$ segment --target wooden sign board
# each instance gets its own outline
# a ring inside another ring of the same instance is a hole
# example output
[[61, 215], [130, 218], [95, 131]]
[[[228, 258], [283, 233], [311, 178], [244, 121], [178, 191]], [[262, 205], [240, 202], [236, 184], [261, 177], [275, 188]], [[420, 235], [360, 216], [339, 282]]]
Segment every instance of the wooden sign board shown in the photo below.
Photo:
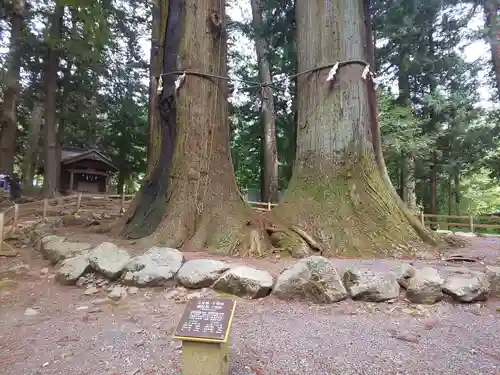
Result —
[[174, 333], [174, 338], [189, 341], [193, 341], [211, 343], [223, 343], [227, 342], [233, 318], [236, 302], [229, 299], [214, 299], [205, 298], [201, 299], [194, 299], [189, 301]]

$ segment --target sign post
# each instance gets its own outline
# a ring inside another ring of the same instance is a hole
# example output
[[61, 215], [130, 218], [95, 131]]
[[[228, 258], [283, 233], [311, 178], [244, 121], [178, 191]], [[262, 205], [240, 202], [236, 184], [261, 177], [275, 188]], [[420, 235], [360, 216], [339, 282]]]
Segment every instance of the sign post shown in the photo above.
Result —
[[212, 299], [204, 298], [202, 299], [194, 299], [189, 301], [174, 333], [174, 338], [182, 340], [182, 375], [228, 375], [229, 340], [229, 334], [236, 304], [234, 300], [226, 299]]

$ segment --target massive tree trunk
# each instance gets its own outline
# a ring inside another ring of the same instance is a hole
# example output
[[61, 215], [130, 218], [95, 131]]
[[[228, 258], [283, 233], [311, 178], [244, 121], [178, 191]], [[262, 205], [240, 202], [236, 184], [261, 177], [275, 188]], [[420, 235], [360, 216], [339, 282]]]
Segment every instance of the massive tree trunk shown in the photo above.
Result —
[[339, 61], [353, 61], [341, 65], [332, 84], [326, 81], [329, 71], [325, 69], [315, 72], [301, 75], [298, 80], [298, 103], [299, 123], [296, 160], [293, 176], [283, 202], [275, 211], [277, 218], [282, 219], [291, 230], [286, 232], [287, 236], [282, 243], [294, 252], [294, 248], [303, 246], [305, 240], [311, 248], [333, 254], [356, 256], [393, 254], [396, 245], [397, 252], [410, 251], [412, 245], [422, 242], [420, 238], [431, 239], [424, 230], [409, 219], [412, 215], [399, 199], [393, 187], [388, 181], [384, 162], [378, 160], [377, 153], [381, 153], [375, 111], [369, 104], [375, 100], [362, 77], [365, 65], [359, 61], [372, 59], [372, 50], [366, 46], [369, 34], [365, 27], [364, 12], [366, 8], [363, 0], [328, 1], [312, 0], [308, 2], [296, 2], [298, 71], [302, 72]]
[[17, 0], [12, 2], [11, 32], [10, 43], [10, 48], [7, 66], [8, 66], [4, 96], [3, 110], [1, 115], [0, 134], [0, 171], [13, 172], [14, 158], [16, 150], [17, 116], [17, 107], [20, 88], [21, 50], [22, 36], [24, 24], [24, 16], [25, 4], [24, 0]]
[[160, 48], [162, 79], [162, 90], [158, 95], [152, 131], [154, 136], [149, 162], [152, 167], [133, 205], [115, 230], [131, 238], [144, 238], [142, 244], [161, 244], [177, 248], [200, 250], [204, 248], [225, 253], [253, 254], [262, 252], [260, 232], [252, 228], [252, 210], [245, 206], [236, 184], [229, 148], [229, 131], [227, 111], [227, 81], [197, 74], [188, 74], [177, 92], [175, 83], [179, 75], [172, 73], [179, 70], [195, 71], [211, 75], [226, 76], [226, 39], [224, 5], [220, 0], [170, 0], [167, 8], [160, 5], [162, 38]]
[[[261, 198], [263, 202], [277, 202], [279, 198], [278, 173], [278, 163], [276, 137], [275, 110], [272, 86], [263, 86], [260, 93], [262, 103], [261, 118], [263, 124], [262, 163], [263, 172], [262, 174], [263, 180], [261, 184]], [[262, 17], [263, 6], [260, 0], [251, 0], [251, 4], [255, 34], [255, 44], [258, 63], [260, 83], [270, 85], [272, 80], [268, 55], [269, 53], [267, 43], [263, 35], [264, 23]]]
[[23, 172], [23, 182], [26, 187], [31, 187], [33, 184], [33, 180], [36, 164], [36, 155], [38, 154], [40, 134], [44, 109], [44, 103], [37, 98], [35, 101], [34, 107], [31, 114], [29, 126], [30, 124], [29, 134], [27, 140], [26, 150], [24, 155]]
[[500, 101], [500, 29], [499, 20], [500, 0], [484, 0], [484, 8], [485, 20], [487, 31], [488, 41], [490, 45], [494, 70], [495, 77], [495, 81], [497, 88]]
[[57, 188], [58, 178], [57, 173], [59, 169], [58, 164], [61, 162], [57, 158], [57, 77], [59, 62], [59, 54], [58, 50], [64, 13], [64, 5], [57, 3], [56, 8], [52, 16], [49, 37], [51, 41], [51, 46], [48, 50], [47, 61], [44, 80], [45, 92], [44, 155], [44, 181], [43, 188], [44, 196], [49, 197], [57, 194]]

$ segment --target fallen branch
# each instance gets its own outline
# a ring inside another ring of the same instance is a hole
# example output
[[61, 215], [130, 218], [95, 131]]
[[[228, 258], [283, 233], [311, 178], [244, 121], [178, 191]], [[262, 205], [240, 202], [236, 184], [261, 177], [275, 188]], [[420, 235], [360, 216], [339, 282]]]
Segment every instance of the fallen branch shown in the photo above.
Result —
[[324, 252], [324, 251], [313, 238], [309, 235], [303, 230], [295, 226], [291, 226], [290, 229], [305, 241], [312, 249], [317, 251], [321, 254], [325, 253]]
[[[290, 230], [300, 237], [310, 248], [318, 252], [322, 255], [324, 251], [320, 245], [308, 234], [303, 230], [295, 226], [291, 226], [289, 229]], [[264, 228], [266, 231], [272, 233], [282, 232], [286, 232], [289, 230], [288, 229], [283, 227], [281, 228], [271, 227], [269, 226]]]

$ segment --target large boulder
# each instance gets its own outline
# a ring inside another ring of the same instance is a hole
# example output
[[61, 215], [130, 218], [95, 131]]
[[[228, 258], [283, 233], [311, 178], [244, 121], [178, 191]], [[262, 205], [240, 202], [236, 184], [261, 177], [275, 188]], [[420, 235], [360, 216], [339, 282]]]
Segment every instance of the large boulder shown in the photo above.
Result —
[[127, 264], [130, 260], [129, 254], [123, 249], [112, 243], [104, 242], [99, 245], [89, 254], [88, 259], [91, 267], [105, 276], [111, 279], [115, 279], [119, 277]]
[[401, 263], [401, 264], [391, 269], [391, 272], [395, 275], [398, 282], [403, 288], [407, 288], [409, 280], [415, 275], [415, 270], [413, 266], [407, 263]]
[[92, 247], [92, 245], [85, 243], [72, 242], [66, 241], [66, 238], [52, 235], [45, 237], [41, 239], [40, 244], [40, 249], [43, 255], [53, 264], [55, 264], [66, 259], [74, 257], [81, 254], [88, 253]]
[[76, 283], [80, 277], [87, 271], [90, 266], [88, 259], [88, 255], [84, 254], [71, 258], [66, 259], [60, 262], [58, 269], [56, 271], [56, 280], [64, 285], [71, 285]]
[[462, 302], [469, 302], [482, 301], [487, 299], [491, 292], [491, 286], [489, 278], [485, 273], [475, 271], [466, 269], [457, 269], [456, 271], [449, 274], [446, 278], [442, 288], [445, 293], [451, 295], [456, 300]]
[[280, 299], [291, 299], [306, 300], [322, 304], [337, 302], [347, 297], [347, 292], [335, 267], [332, 261], [322, 256], [310, 256], [299, 261], [292, 266], [284, 270], [278, 278], [272, 294]]
[[271, 291], [274, 281], [273, 277], [268, 272], [245, 266], [238, 266], [228, 270], [214, 283], [213, 288], [218, 291], [235, 295], [242, 297], [259, 298], [267, 296]]
[[180, 269], [176, 277], [180, 284], [187, 288], [195, 289], [211, 287], [218, 278], [226, 271], [230, 268], [228, 264], [217, 260], [207, 259], [194, 259], [186, 262]]
[[134, 258], [125, 266], [125, 272], [122, 280], [125, 285], [134, 285], [139, 287], [152, 286], [159, 286], [164, 285], [171, 280], [181, 267], [184, 261], [184, 256], [179, 250], [170, 248], [153, 247], [142, 255]]
[[486, 274], [489, 278], [489, 279], [491, 286], [491, 296], [496, 297], [500, 297], [500, 267], [498, 266], [486, 266]]
[[414, 270], [414, 274], [408, 281], [406, 285], [406, 297], [411, 302], [419, 304], [433, 304], [443, 299], [442, 287], [444, 280], [435, 268], [429, 267], [425, 267], [423, 268]]
[[377, 272], [365, 267], [356, 267], [346, 270], [343, 277], [344, 285], [353, 299], [358, 300], [376, 302], [380, 302], [397, 298], [400, 292], [400, 287], [396, 275], [390, 272], [384, 273]]

